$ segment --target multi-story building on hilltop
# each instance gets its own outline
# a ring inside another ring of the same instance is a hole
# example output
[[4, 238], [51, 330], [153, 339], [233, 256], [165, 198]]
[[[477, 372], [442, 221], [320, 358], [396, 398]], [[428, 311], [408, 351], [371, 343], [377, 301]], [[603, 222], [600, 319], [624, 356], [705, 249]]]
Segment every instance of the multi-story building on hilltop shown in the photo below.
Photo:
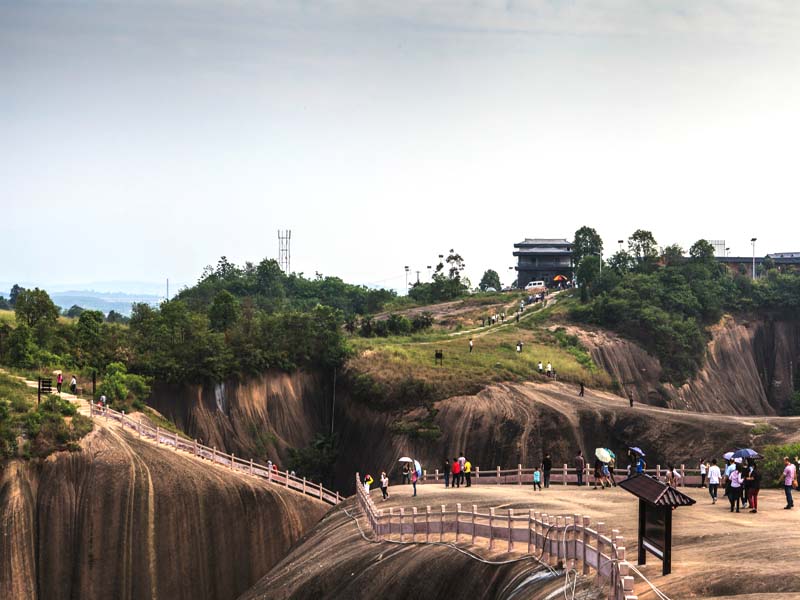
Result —
[[571, 281], [573, 277], [572, 250], [572, 242], [565, 239], [527, 239], [514, 245], [515, 250], [512, 255], [517, 257], [518, 262], [516, 267], [518, 287], [523, 288], [530, 282], [537, 281], [542, 281], [548, 286], [556, 285], [561, 281]]

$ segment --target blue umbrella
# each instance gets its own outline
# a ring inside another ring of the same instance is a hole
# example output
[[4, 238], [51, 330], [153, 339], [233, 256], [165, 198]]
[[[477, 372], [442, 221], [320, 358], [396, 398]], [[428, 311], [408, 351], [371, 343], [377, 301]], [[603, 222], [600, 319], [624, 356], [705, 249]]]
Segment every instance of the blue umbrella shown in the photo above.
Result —
[[760, 459], [764, 457], [758, 453], [754, 450], [749, 448], [743, 448], [735, 451], [732, 456], [733, 458], [752, 459]]
[[615, 460], [616, 456], [615, 453], [611, 450], [607, 448], [604, 449], [609, 453], [613, 460], [614, 458]]
[[723, 457], [726, 460], [730, 460], [733, 458], [734, 454], [734, 452], [728, 452], [724, 454]]
[[638, 454], [643, 457], [645, 456], [645, 453], [638, 447], [629, 447], [629, 451], [630, 450]]

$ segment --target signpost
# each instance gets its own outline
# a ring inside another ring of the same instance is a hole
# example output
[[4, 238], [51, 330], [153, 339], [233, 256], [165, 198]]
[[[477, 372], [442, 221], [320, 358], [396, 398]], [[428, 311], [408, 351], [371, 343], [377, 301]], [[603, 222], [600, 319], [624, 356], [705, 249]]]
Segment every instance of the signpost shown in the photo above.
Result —
[[672, 542], [672, 513], [678, 506], [690, 506], [695, 504], [695, 500], [663, 482], [646, 474], [638, 474], [619, 483], [620, 487], [636, 496], [639, 500], [638, 543], [638, 564], [642, 565], [646, 564], [647, 551], [662, 561], [662, 574], [667, 575], [671, 572]]
[[46, 396], [52, 393], [52, 379], [39, 377], [38, 379], [37, 394], [37, 405], [40, 404], [42, 394]]

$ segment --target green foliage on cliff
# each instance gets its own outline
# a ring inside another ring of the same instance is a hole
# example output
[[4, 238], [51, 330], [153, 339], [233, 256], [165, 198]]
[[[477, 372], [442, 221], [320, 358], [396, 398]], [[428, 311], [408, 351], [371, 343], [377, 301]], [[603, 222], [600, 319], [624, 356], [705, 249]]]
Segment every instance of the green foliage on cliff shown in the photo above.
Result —
[[[36, 392], [20, 381], [4, 373], [0, 373], [0, 459], [10, 458], [16, 456], [35, 457], [42, 458], [57, 450], [78, 450], [77, 442], [93, 429], [91, 419], [78, 414], [74, 405], [56, 395], [51, 395], [43, 400], [39, 406], [36, 405]], [[19, 446], [19, 440], [23, 440], [22, 447]]]
[[639, 230], [629, 240], [629, 252], [619, 252], [610, 259], [603, 270], [581, 293], [582, 305], [573, 308], [570, 315], [573, 319], [606, 327], [637, 341], [651, 353], [660, 359], [666, 380], [679, 385], [696, 373], [703, 363], [707, 339], [706, 327], [718, 321], [725, 310], [756, 311], [781, 317], [796, 318], [800, 305], [800, 275], [772, 273], [764, 279], [754, 282], [750, 278], [731, 273], [714, 259], [712, 247], [703, 239], [692, 245], [688, 258], [677, 245], [666, 248], [659, 261], [655, 251], [655, 241], [649, 232]]

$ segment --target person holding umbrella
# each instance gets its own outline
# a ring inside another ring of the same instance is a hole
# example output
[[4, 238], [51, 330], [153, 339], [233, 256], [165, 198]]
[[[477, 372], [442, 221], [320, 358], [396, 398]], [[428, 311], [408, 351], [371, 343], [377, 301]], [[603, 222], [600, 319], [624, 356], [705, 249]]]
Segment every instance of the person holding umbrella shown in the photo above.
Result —
[[761, 476], [760, 470], [757, 465], [754, 459], [749, 459], [749, 473], [746, 474], [745, 483], [745, 488], [750, 508], [750, 513], [757, 513], [758, 495], [760, 490]]
[[645, 453], [638, 447], [629, 447], [631, 459], [635, 466], [635, 470], [636, 474], [643, 474], [646, 468], [646, 463], [644, 459]]

